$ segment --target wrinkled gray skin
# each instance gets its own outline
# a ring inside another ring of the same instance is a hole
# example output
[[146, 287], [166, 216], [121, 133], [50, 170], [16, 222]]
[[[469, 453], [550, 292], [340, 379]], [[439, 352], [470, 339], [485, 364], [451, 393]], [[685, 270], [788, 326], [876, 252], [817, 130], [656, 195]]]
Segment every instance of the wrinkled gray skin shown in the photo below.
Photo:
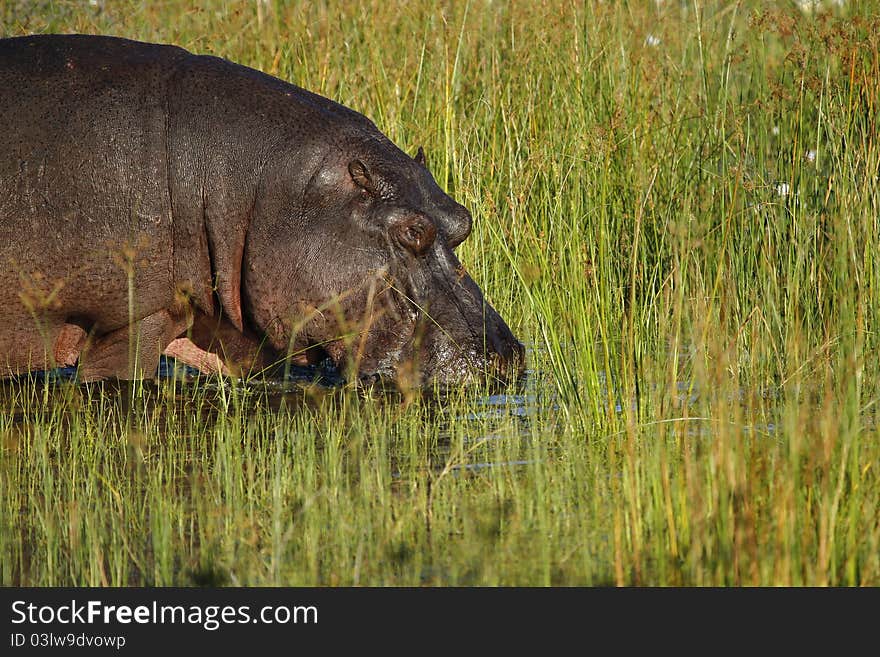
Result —
[[422, 160], [402, 153], [367, 118], [332, 101], [249, 68], [177, 48], [106, 37], [45, 35], [0, 40], [0, 295], [0, 376], [78, 362], [82, 378], [153, 376], [163, 350], [203, 367], [207, 350], [223, 357], [231, 369], [265, 365], [288, 355], [298, 364], [326, 357], [362, 376], [380, 374], [417, 384], [429, 381], [460, 382], [480, 373], [507, 379], [522, 369], [522, 347], [461, 266], [453, 251], [471, 232], [471, 215], [437, 186]]

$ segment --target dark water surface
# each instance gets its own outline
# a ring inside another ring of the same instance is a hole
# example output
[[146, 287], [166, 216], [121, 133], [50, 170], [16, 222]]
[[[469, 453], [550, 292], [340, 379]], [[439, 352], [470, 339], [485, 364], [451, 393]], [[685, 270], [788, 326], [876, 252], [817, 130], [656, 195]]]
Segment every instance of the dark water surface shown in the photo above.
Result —
[[[250, 416], [267, 412], [295, 412], [318, 409], [328, 398], [351, 392], [342, 376], [329, 361], [315, 366], [291, 367], [285, 378], [230, 379], [201, 374], [198, 370], [162, 356], [156, 381], [109, 381], [77, 385], [75, 367], [28, 373], [0, 381], [0, 409], [10, 426], [20, 428], [38, 419], [58, 418], [83, 404], [101, 404], [102, 412], [120, 422], [136, 414], [151, 424], [162, 426], [161, 418], [166, 413], [198, 413], [204, 427], [228, 410], [220, 401], [231, 391], [242, 392], [237, 410]], [[502, 441], [527, 441], [532, 434], [532, 422], [539, 421], [542, 435], [559, 419], [546, 416], [547, 402], [542, 396], [540, 378], [528, 369], [516, 384], [463, 393], [458, 389], [417, 392], [431, 427], [431, 460], [436, 468], [446, 467], [458, 471], [477, 471], [489, 468], [522, 466], [531, 462], [524, 459], [486, 461], [486, 451], [474, 448]], [[405, 395], [391, 385], [374, 383], [355, 387], [357, 392], [372, 404], [398, 406], [413, 402], [413, 394]], [[448, 460], [454, 444], [465, 444], [468, 448], [453, 467]]]

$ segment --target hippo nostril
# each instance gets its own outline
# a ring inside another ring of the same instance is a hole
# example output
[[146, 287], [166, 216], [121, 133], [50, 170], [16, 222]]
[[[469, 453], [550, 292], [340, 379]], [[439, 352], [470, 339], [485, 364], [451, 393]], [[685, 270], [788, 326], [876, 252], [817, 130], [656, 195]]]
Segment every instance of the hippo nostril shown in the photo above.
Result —
[[484, 355], [483, 362], [488, 372], [493, 376], [503, 380], [511, 380], [516, 378], [523, 372], [525, 360], [525, 347], [513, 334], [498, 314], [493, 311], [486, 319], [484, 325]]
[[510, 344], [511, 350], [511, 356], [505, 365], [505, 370], [509, 373], [519, 374], [523, 370], [525, 363], [525, 346], [517, 340], [514, 339]]
[[499, 352], [491, 352], [485, 355], [484, 363], [485, 373], [492, 378], [498, 378], [502, 379], [506, 378], [507, 364], [507, 360]]
[[523, 372], [525, 360], [525, 347], [515, 338], [507, 339], [493, 339], [492, 349], [485, 357], [486, 370], [491, 376], [504, 381], [509, 381], [517, 378]]
[[518, 366], [522, 366], [525, 361], [525, 347], [522, 343], [517, 340], [514, 340], [513, 347], [514, 355], [514, 359]]
[[507, 373], [507, 363], [508, 361], [496, 353], [492, 355], [491, 362], [491, 371], [498, 376], [504, 378]]

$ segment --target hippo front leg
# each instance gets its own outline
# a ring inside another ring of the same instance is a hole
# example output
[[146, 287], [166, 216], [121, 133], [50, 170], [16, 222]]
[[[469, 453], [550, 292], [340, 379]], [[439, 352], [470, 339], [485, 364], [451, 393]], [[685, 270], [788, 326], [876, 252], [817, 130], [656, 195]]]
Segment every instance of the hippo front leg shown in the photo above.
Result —
[[162, 352], [176, 337], [187, 330], [190, 319], [185, 315], [179, 315], [166, 310], [161, 310], [138, 321], [133, 326], [127, 325], [94, 339], [86, 346], [79, 359], [78, 375], [81, 380], [90, 381], [108, 378], [130, 379], [155, 377]]
[[205, 373], [230, 375], [242, 377], [266, 371], [279, 361], [279, 356], [255, 336], [241, 332], [223, 315], [213, 317], [196, 311], [188, 336], [173, 341], [165, 350], [165, 354], [196, 368]]
[[220, 374], [228, 376], [233, 374], [219, 355], [202, 349], [197, 346], [188, 338], [177, 338], [170, 343], [164, 351], [165, 355], [190, 366], [206, 374]]

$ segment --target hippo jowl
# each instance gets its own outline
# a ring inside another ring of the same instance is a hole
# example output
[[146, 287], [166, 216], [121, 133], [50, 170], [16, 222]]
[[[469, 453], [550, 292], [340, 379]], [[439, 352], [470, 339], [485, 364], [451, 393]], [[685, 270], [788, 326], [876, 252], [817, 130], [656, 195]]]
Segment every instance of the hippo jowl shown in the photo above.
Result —
[[352, 373], [456, 382], [480, 372], [507, 376], [521, 368], [523, 348], [459, 262], [453, 250], [471, 233], [471, 214], [438, 187], [421, 157], [403, 153], [364, 116], [328, 99], [255, 70], [215, 57], [194, 55], [181, 48], [100, 36], [42, 35], [0, 40], [0, 344], [0, 376], [77, 363], [82, 379], [153, 377], [162, 351], [205, 367], [207, 351], [237, 364], [264, 364], [288, 358], [300, 362], [327, 357]]

